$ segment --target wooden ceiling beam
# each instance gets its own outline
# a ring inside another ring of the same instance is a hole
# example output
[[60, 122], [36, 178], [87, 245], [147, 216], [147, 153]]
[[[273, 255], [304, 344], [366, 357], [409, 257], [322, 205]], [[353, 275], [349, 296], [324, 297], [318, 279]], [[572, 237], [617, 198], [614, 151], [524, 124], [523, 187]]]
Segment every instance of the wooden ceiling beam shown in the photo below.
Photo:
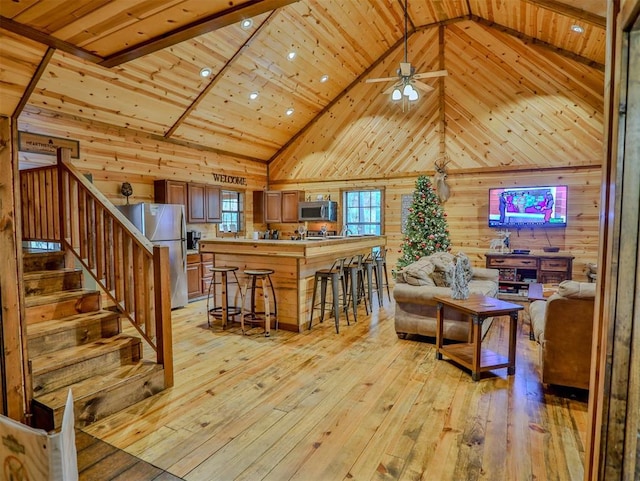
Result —
[[45, 53], [35, 72], [25, 90], [12, 116], [13, 119], [17, 120], [20, 115], [27, 104], [40, 79], [48, 66], [51, 59], [56, 50], [50, 46]]
[[17, 22], [4, 16], [0, 16], [0, 28], [10, 31], [21, 36], [55, 49], [71, 54], [82, 59], [96, 63], [103, 62], [104, 58], [82, 48], [65, 41], [44, 33], [29, 26]]
[[539, 39], [522, 33], [518, 31], [494, 22], [490, 21], [478, 16], [472, 15], [470, 18], [476, 22], [503, 32], [526, 42], [544, 47], [566, 57], [604, 72], [604, 65], [597, 62], [561, 48]]
[[565, 16], [577, 19], [596, 26], [606, 28], [606, 18], [599, 16], [578, 8], [563, 4], [555, 0], [525, 0], [529, 3]]
[[180, 117], [164, 135], [165, 138], [170, 138], [187, 117], [191, 114], [211, 90], [223, 76], [226, 71], [236, 60], [240, 55], [266, 27], [266, 26], [270, 24], [276, 13], [274, 9], [262, 23], [242, 45], [235, 53], [225, 64], [204, 89], [200, 92], [196, 98], [183, 113]]
[[111, 55], [98, 63], [105, 67], [110, 68], [188, 40], [195, 37], [214, 31], [247, 18], [251, 18], [264, 13], [298, 2], [300, 0], [250, 0], [244, 3], [232, 6], [232, 7], [146, 41]]

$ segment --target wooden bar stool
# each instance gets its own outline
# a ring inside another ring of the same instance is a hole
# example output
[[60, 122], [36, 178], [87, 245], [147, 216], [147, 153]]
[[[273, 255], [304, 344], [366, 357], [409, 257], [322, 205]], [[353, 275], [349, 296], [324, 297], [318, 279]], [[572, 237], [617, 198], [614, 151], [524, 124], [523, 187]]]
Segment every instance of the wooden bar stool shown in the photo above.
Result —
[[[321, 313], [320, 322], [323, 322], [325, 312], [327, 283], [331, 279], [332, 293], [332, 308], [335, 321], [336, 332], [339, 333], [340, 298], [343, 302], [343, 308], [347, 321], [347, 325], [349, 325], [347, 298], [347, 293], [346, 278], [344, 270], [346, 258], [340, 258], [335, 261], [329, 269], [321, 269], [315, 272], [309, 326], [310, 330], [312, 326], [313, 314], [315, 309], [320, 309]], [[321, 285], [321, 298], [320, 302], [316, 307], [316, 294], [319, 281]], [[342, 287], [342, 296], [340, 293], [340, 284]]]
[[[211, 318], [221, 319], [223, 330], [227, 327], [229, 320], [233, 320], [235, 316], [241, 314], [241, 307], [229, 305], [228, 292], [228, 274], [232, 273], [235, 279], [235, 283], [240, 287], [236, 273], [239, 267], [231, 266], [217, 266], [209, 269], [213, 274], [208, 290], [207, 301], [207, 318], [208, 326], [211, 327]], [[221, 278], [219, 284], [221, 287], [221, 306], [216, 305], [215, 293], [216, 275], [218, 272]], [[242, 305], [242, 294], [240, 291]]]
[[[248, 269], [243, 271], [247, 278], [245, 284], [242, 308], [241, 325], [243, 334], [245, 334], [245, 323], [252, 324], [264, 324], [265, 333], [265, 337], [270, 337], [270, 332], [271, 316], [275, 317], [275, 329], [278, 330], [277, 303], [274, 287], [270, 275], [274, 273], [274, 270], [268, 269]], [[264, 311], [256, 311], [256, 289], [261, 289], [263, 296]], [[251, 289], [250, 300], [251, 298], [250, 311], [247, 312], [244, 306], [247, 297], [249, 288]], [[273, 313], [271, 310], [271, 304], [270, 297], [272, 297], [273, 303]]]

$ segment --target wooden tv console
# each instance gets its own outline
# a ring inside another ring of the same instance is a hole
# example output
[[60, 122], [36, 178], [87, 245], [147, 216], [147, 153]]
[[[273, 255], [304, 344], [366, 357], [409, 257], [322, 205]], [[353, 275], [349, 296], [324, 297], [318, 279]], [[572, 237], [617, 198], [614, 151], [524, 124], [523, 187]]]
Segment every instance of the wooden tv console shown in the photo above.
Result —
[[561, 252], [557, 253], [527, 254], [510, 254], [486, 253], [486, 268], [499, 269], [499, 298], [510, 300], [528, 300], [528, 286], [533, 283], [556, 284], [572, 278], [572, 262], [574, 257], [569, 254]]

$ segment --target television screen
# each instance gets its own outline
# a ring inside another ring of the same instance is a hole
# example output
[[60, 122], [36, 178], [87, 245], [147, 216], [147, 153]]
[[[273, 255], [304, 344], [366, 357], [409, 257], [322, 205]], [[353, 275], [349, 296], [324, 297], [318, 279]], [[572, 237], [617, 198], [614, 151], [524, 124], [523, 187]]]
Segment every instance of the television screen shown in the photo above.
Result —
[[535, 186], [529, 187], [494, 188], [489, 189], [489, 227], [504, 228], [551, 227], [567, 227], [567, 186]]

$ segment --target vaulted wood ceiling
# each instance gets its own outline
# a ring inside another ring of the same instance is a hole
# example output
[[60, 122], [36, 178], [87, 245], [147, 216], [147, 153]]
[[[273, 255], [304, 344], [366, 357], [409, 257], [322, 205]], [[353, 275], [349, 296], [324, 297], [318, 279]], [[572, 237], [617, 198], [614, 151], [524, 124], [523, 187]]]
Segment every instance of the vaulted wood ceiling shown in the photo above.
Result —
[[[55, 0], [0, 0], [0, 114], [10, 116], [25, 104], [31, 109], [41, 109], [141, 131], [178, 142], [194, 144], [236, 157], [269, 162], [339, 102], [345, 102], [352, 89], [361, 88], [367, 78], [393, 75], [403, 57], [403, 2], [398, 0], [208, 0], [84, 1], [62, 2]], [[605, 0], [409, 0], [409, 57], [419, 73], [445, 67], [451, 72], [444, 82], [459, 83], [465, 79], [456, 76], [456, 62], [474, 62], [473, 58], [464, 59], [465, 27], [470, 22], [552, 49], [563, 57], [602, 70], [605, 59]], [[388, 84], [367, 84], [370, 102], [379, 102]], [[438, 117], [438, 96], [422, 100], [432, 102], [432, 110], [424, 116], [430, 122]], [[440, 41], [451, 42], [451, 51], [460, 56], [446, 55]], [[198, 74], [203, 67], [211, 67], [212, 75], [205, 79]], [[245, 31], [239, 22], [249, 17], [254, 23]], [[439, 25], [448, 26], [447, 34], [439, 38]], [[572, 31], [574, 24], [583, 28], [582, 34]], [[248, 98], [251, 91], [259, 93], [255, 101]], [[297, 52], [294, 60], [286, 58], [291, 50]], [[489, 55], [493, 45], [482, 45]]]

